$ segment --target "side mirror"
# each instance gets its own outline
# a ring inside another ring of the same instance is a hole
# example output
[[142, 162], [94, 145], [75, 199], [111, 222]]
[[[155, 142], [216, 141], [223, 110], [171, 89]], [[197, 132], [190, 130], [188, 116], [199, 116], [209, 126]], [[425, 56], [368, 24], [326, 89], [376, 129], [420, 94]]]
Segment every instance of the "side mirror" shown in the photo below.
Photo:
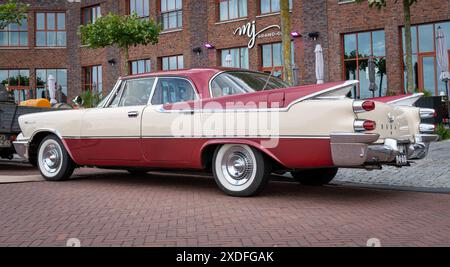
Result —
[[83, 100], [81, 97], [82, 96], [77, 96], [72, 100], [72, 104], [73, 103], [77, 106], [79, 107], [82, 106], [84, 101]]

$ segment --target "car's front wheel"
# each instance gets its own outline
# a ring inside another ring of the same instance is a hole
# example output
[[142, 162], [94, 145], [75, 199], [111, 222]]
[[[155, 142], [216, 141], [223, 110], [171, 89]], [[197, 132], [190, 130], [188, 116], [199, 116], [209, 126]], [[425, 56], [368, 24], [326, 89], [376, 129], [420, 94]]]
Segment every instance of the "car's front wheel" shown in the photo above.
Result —
[[338, 171], [338, 168], [324, 168], [320, 169], [312, 169], [296, 171], [292, 171], [291, 174], [296, 181], [303, 185], [314, 186], [319, 186], [327, 184], [331, 182], [335, 177]]
[[270, 163], [261, 152], [246, 145], [236, 144], [227, 144], [218, 148], [214, 155], [212, 167], [215, 180], [220, 189], [231, 196], [246, 197], [255, 195], [261, 192], [267, 183], [270, 172]]
[[75, 168], [75, 164], [59, 138], [54, 135], [50, 135], [43, 139], [38, 149], [37, 160], [37, 164], [41, 174], [46, 180], [51, 181], [60, 181], [68, 179], [72, 174]]

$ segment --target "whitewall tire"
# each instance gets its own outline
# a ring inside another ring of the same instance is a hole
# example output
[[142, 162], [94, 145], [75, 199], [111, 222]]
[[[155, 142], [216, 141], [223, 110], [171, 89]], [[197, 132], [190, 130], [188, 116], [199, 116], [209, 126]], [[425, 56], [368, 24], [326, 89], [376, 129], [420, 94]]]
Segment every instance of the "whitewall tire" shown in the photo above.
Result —
[[61, 141], [56, 135], [50, 135], [43, 139], [40, 145], [38, 150], [37, 161], [37, 165], [39, 169], [41, 174], [46, 180], [51, 181], [60, 181], [68, 179], [72, 174], [74, 170], [75, 165], [67, 151]]
[[232, 196], [246, 197], [255, 195], [261, 192], [267, 183], [270, 172], [270, 162], [266, 160], [263, 154], [259, 151], [246, 145], [236, 144], [227, 144], [218, 148], [214, 155], [212, 168], [215, 180], [220, 189], [226, 193]]

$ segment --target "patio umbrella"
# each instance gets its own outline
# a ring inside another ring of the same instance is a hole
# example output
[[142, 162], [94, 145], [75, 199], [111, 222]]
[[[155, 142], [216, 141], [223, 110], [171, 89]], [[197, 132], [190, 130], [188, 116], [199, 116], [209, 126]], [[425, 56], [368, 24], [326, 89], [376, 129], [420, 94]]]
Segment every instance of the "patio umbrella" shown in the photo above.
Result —
[[323, 50], [320, 44], [317, 44], [315, 49], [316, 63], [315, 69], [316, 73], [317, 84], [323, 84], [324, 82], [324, 67]]
[[373, 57], [370, 57], [368, 61], [368, 67], [369, 85], [369, 89], [372, 93], [373, 97], [375, 97], [375, 91], [377, 90], [376, 86], [376, 82], [375, 78], [376, 74], [376, 69], [375, 62]]
[[50, 103], [53, 105], [57, 103], [56, 96], [56, 80], [53, 75], [49, 75], [48, 79], [47, 80], [48, 88], [50, 99]]
[[437, 33], [437, 38], [436, 36], [437, 41], [436, 44], [437, 48], [436, 55], [438, 64], [441, 71], [440, 78], [440, 80], [444, 81], [446, 85], [446, 92], [447, 96], [449, 95], [448, 88], [448, 81], [450, 78], [450, 73], [448, 72], [449, 66], [448, 55], [448, 51], [446, 37], [442, 28], [438, 26]]

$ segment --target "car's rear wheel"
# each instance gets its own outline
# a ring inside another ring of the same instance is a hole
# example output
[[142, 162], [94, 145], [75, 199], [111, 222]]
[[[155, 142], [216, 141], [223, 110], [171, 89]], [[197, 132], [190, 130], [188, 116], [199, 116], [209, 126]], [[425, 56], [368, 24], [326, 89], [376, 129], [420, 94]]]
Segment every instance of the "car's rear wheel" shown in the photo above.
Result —
[[321, 186], [330, 183], [335, 177], [338, 171], [338, 168], [324, 168], [320, 169], [312, 169], [296, 171], [292, 171], [291, 174], [295, 180], [302, 184], [302, 185], [315, 186]]
[[261, 152], [246, 145], [236, 144], [227, 144], [218, 148], [214, 155], [212, 167], [215, 180], [220, 189], [231, 196], [246, 197], [255, 195], [261, 192], [267, 183], [270, 172], [270, 163]]
[[68, 179], [72, 175], [75, 168], [75, 164], [59, 138], [54, 135], [50, 135], [43, 139], [38, 149], [37, 160], [37, 164], [42, 176], [49, 181], [62, 181]]

